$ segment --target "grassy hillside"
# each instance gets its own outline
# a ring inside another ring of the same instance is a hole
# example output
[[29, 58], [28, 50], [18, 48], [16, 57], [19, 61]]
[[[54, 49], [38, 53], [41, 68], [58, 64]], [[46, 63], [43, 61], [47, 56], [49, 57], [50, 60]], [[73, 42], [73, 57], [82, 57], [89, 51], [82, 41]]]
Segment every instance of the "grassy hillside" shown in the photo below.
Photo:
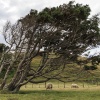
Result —
[[[68, 81], [72, 82], [76, 82], [74, 81], [78, 82], [76, 81], [81, 82], [87, 82], [91, 83], [92, 82], [97, 84], [97, 81], [99, 85], [100, 79], [99, 75], [100, 77], [100, 64], [96, 70], [83, 70], [83, 66], [80, 67], [80, 66], [75, 63], [71, 63], [73, 64], [67, 64], [64, 70], [60, 75], [62, 77], [64, 77], [60, 79], [66, 82], [70, 82]], [[35, 69], [35, 71], [38, 67], [41, 61], [41, 56], [38, 56], [34, 58], [31, 63], [31, 67], [34, 67]], [[14, 72], [13, 68], [11, 72], [10, 71], [9, 79], [13, 76]], [[2, 72], [0, 75], [1, 78], [4, 76]], [[85, 58], [79, 57], [79, 61], [81, 58], [83, 60], [87, 58]], [[56, 73], [57, 73], [57, 71], [53, 72]], [[56, 80], [52, 80], [55, 81], [56, 83]], [[4, 71], [5, 73], [5, 68]]]
[[[96, 70], [85, 70], [84, 71], [83, 66], [80, 66], [75, 63], [71, 63], [73, 64], [67, 64], [63, 72], [64, 73], [62, 73], [59, 75], [63, 77], [62, 80], [67, 82], [70, 81], [78, 81], [83, 82], [83, 81], [92, 83], [90, 82], [93, 81], [97, 82], [98, 81], [99, 83], [100, 79], [100, 76], [99, 78], [100, 74], [100, 65], [98, 65]], [[37, 70], [37, 66], [40, 64], [41, 56], [37, 56], [39, 57], [34, 58], [32, 62], [31, 61], [31, 66], [35, 67]], [[83, 57], [84, 58], [80, 57], [77, 59], [81, 60], [79, 59], [83, 60], [87, 59]], [[88, 63], [88, 65], [91, 65], [91, 63]]]

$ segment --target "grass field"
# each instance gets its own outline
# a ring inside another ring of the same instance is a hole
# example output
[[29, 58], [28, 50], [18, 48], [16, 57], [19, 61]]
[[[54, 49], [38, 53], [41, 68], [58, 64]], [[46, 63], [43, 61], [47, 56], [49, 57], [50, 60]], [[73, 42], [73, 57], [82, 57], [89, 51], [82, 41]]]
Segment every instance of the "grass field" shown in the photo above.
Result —
[[[22, 89], [18, 92], [20, 93], [12, 94], [0, 94], [0, 100], [100, 100], [100, 85], [99, 81], [94, 83], [92, 83], [92, 78], [91, 78], [92, 76], [85, 72], [86, 73], [82, 73], [81, 82], [76, 82], [74, 83], [78, 84], [79, 88], [71, 88], [71, 84], [74, 82], [62, 83], [64, 82], [55, 81], [47, 82], [47, 84], [50, 83], [54, 84], [53, 85], [53, 89], [51, 90], [46, 90], [45, 85], [45, 83], [37, 84], [28, 84], [20, 88]], [[72, 81], [73, 79], [73, 75], [76, 79], [78, 77], [74, 75], [79, 71], [77, 68], [77, 72], [76, 73], [76, 69], [75, 71], [75, 73], [70, 72], [70, 70], [74, 70], [75, 69], [78, 67], [77, 66], [74, 68], [70, 66], [67, 66], [67, 68], [65, 70], [66, 73], [62, 73], [62, 75], [65, 74], [70, 76]], [[41, 57], [39, 57], [35, 58], [32, 62], [33, 65], [34, 63], [34, 66], [38, 66], [40, 61], [39, 58]], [[97, 70], [91, 72], [99, 77], [96, 78], [99, 78], [100, 74], [100, 65]], [[87, 83], [85, 83], [84, 79], [89, 80], [91, 81]], [[85, 75], [89, 77], [85, 78], [82, 76], [85, 76]], [[94, 80], [94, 77], [93, 78]]]
[[40, 91], [25, 91], [27, 92], [23, 91], [22, 91], [18, 94], [0, 94], [0, 100], [100, 100], [100, 91], [74, 91], [76, 90], [70, 91], [47, 91], [44, 90]]
[[67, 83], [65, 88], [63, 87], [64, 85], [62, 83], [56, 84], [58, 83], [53, 83], [53, 89], [51, 90], [46, 90], [44, 86], [46, 85], [42, 84], [33, 84], [35, 85], [29, 84], [27, 85], [22, 87], [19, 93], [15, 94], [0, 94], [0, 100], [100, 100], [100, 86], [87, 84], [85, 82], [84, 87], [83, 87], [82, 83], [77, 83], [79, 86], [79, 88], [71, 88], [70, 85], [71, 87], [71, 83]]
[[68, 90], [64, 91], [55, 91], [51, 90], [53, 91], [49, 90], [49, 91], [44, 90], [38, 91], [34, 90], [32, 91], [20, 91], [20, 93], [18, 94], [0, 94], [0, 100], [100, 100], [100, 90], [97, 91], [93, 90], [91, 91], [87, 90], [89, 91], [83, 90], [79, 91], [75, 90], [66, 91]]

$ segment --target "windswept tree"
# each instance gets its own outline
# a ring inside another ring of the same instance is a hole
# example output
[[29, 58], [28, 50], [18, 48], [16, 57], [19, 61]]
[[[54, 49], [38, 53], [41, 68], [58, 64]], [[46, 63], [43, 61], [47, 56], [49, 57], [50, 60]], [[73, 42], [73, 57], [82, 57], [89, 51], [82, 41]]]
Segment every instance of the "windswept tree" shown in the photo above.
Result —
[[[23, 85], [27, 84], [28, 82], [35, 83], [39, 83], [47, 81], [51, 79], [59, 79], [59, 76], [66, 66], [65, 65], [70, 62], [73, 61], [89, 47], [91, 47], [96, 46], [100, 39], [99, 27], [98, 26], [99, 19], [97, 15], [94, 16], [90, 18], [89, 16], [91, 11], [88, 5], [76, 4], [73, 3], [75, 2], [69, 2], [68, 4], [64, 4], [57, 7], [47, 8], [43, 9], [41, 12], [37, 12], [37, 10], [31, 10], [29, 14], [24, 17], [20, 19], [14, 24], [13, 25], [9, 22], [8, 21], [4, 27], [4, 31], [3, 32], [5, 40], [9, 45], [9, 49], [8, 49], [4, 52], [0, 62], [0, 75], [3, 71], [4, 73], [4, 77], [2, 77], [2, 82], [0, 88], [1, 90], [14, 91], [19, 91], [20, 87]], [[35, 58], [38, 54], [41, 48], [44, 49], [44, 52], [41, 60], [39, 66], [35, 67], [34, 66], [30, 66], [30, 64], [33, 58]], [[10, 82], [6, 80], [8, 80], [12, 70], [13, 68], [14, 74]], [[56, 56], [53, 57], [49, 57], [50, 53], [52, 53]], [[10, 54], [10, 56], [6, 57], [7, 54]], [[6, 70], [5, 72], [2, 70]]]

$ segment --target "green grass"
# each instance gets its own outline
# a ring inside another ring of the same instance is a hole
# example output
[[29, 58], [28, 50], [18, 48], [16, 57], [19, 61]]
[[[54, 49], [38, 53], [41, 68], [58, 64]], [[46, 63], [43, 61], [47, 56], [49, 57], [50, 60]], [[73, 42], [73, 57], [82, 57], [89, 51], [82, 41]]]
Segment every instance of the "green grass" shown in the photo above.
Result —
[[46, 91], [46, 90], [39, 91], [33, 90], [35, 91], [20, 91], [19, 94], [0, 94], [0, 100], [100, 100], [100, 90], [98, 91], [93, 90], [95, 91], [78, 91], [74, 90], [68, 91], [56, 91], [50, 90]]
[[71, 88], [71, 83], [69, 82], [70, 83], [66, 83], [66, 87], [64, 89], [64, 84], [60, 82], [59, 83], [59, 89], [58, 87], [58, 83], [56, 82], [52, 82], [53, 86], [53, 89], [51, 90], [46, 90], [45, 87], [44, 83], [38, 84], [27, 84], [26, 87], [24, 85], [19, 92], [20, 93], [14, 94], [0, 94], [0, 100], [100, 100], [100, 86], [88, 84], [86, 83], [84, 83], [84, 89], [83, 87], [83, 83], [77, 83], [79, 87], [80, 88]]
[[[73, 64], [66, 64], [66, 66], [63, 72], [64, 73], [59, 74], [63, 77], [65, 77], [61, 79], [64, 81], [89, 81], [94, 80], [99, 82], [100, 80], [100, 76], [99, 78], [100, 74], [100, 63], [98, 66], [96, 70], [84, 70], [84, 67], [83, 69], [84, 66], [81, 66], [81, 67], [75, 63], [71, 63]], [[34, 58], [31, 63], [31, 67], [35, 68], [34, 69], [34, 70], [38, 70], [37, 69], [39, 65], [41, 60], [41, 56], [38, 56]], [[59, 70], [56, 70], [54, 71], [49, 75], [53, 74], [51, 75], [53, 75], [57, 73], [58, 71]], [[79, 57], [78, 60], [84, 60], [87, 58], [81, 57]], [[89, 65], [91, 65], [90, 61], [88, 64]], [[42, 79], [41, 76], [40, 79]]]
[[[47, 90], [45, 89], [45, 85], [44, 83], [40, 84], [36, 84], [32, 85], [33, 84], [27, 84], [25, 88], [25, 86], [23, 86], [18, 94], [0, 94], [0, 100], [100, 100], [100, 86], [97, 86], [97, 83], [93, 84], [91, 80], [92, 75], [87, 75], [89, 74], [85, 72], [80, 74], [81, 78], [82, 81], [80, 82], [77, 81], [74, 83], [78, 84], [79, 88], [77, 89], [73, 89], [72, 90], [71, 85], [73, 82], [65, 83], [65, 89], [64, 87], [64, 83], [59, 82], [58, 84], [58, 81], [51, 80], [50, 83], [54, 84], [53, 85], [53, 90]], [[75, 68], [71, 65], [67, 66], [65, 70], [66, 71], [61, 74], [63, 77], [63, 75], [70, 76], [70, 77], [72, 81], [74, 77], [77, 78], [76, 74], [79, 70], [79, 65], [77, 68], [75, 64], [72, 64], [75, 65]], [[36, 69], [40, 62], [40, 57], [38, 57], [34, 59], [33, 60], [31, 64], [34, 65], [34, 66]], [[98, 76], [99, 78], [100, 74], [100, 65], [97, 70], [92, 71], [92, 73]], [[90, 83], [86, 83], [85, 84], [84, 80], [90, 80]], [[85, 74], [87, 76], [89, 76], [84, 78]], [[83, 89], [83, 84], [84, 84], [84, 88]], [[74, 72], [75, 70], [75, 74]], [[82, 83], [83, 81], [84, 83]], [[59, 87], [58, 85], [59, 83]]]

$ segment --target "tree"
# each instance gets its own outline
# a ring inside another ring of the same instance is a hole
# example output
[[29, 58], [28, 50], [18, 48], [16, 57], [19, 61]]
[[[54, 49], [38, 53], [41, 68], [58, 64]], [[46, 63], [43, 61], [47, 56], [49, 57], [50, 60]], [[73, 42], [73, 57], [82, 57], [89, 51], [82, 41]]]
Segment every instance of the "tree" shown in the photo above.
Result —
[[6, 44], [0, 43], [0, 53], [4, 52], [7, 48], [8, 50], [8, 46], [4, 45]]
[[[68, 63], [75, 62], [75, 59], [81, 54], [89, 47], [91, 47], [96, 46], [100, 39], [99, 27], [98, 26], [99, 19], [97, 15], [93, 16], [94, 17], [89, 18], [90, 13], [90, 9], [88, 5], [76, 4], [75, 5], [72, 1], [67, 4], [64, 4], [57, 7], [43, 9], [40, 13], [35, 10], [31, 10], [30, 13], [23, 18], [20, 19], [13, 25], [9, 22], [8, 21], [4, 27], [4, 32], [3, 32], [5, 40], [9, 45], [9, 49], [6, 50], [3, 54], [0, 64], [0, 73], [2, 73], [3, 69], [6, 68], [6, 70], [4, 74], [4, 77], [0, 86], [1, 90], [5, 90], [13, 92], [19, 91], [19, 90], [21, 86], [26, 84], [29, 82], [34, 83], [38, 83], [45, 82], [51, 79], [60, 79], [59, 74], [63, 71], [66, 66], [64, 66]], [[45, 49], [44, 50], [44, 51], [40, 64], [37, 68], [33, 66], [29, 66], [33, 58], [35, 58], [38, 54], [41, 48]], [[9, 84], [7, 81], [8, 77], [12, 69], [14, 69], [14, 74], [11, 79]], [[8, 58], [6, 58], [7, 53], [12, 55]], [[53, 53], [54, 57], [52, 57], [48, 56], [52, 53]], [[10, 53], [13, 52], [12, 54]]]

